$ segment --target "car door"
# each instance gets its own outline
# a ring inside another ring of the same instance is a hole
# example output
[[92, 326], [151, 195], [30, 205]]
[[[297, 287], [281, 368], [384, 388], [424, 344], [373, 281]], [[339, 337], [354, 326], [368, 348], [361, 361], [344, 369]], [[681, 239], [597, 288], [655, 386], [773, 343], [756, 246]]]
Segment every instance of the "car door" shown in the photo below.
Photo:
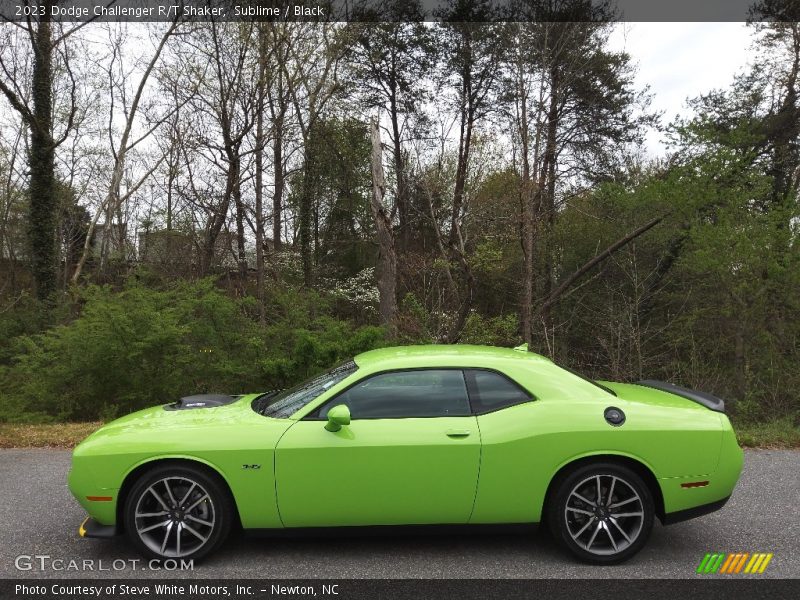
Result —
[[[466, 523], [472, 511], [477, 483], [480, 457], [480, 438], [476, 417], [471, 414], [463, 372], [458, 369], [419, 369], [378, 373], [361, 380], [328, 402], [316, 412], [290, 427], [276, 446], [276, 484], [279, 512], [286, 527], [318, 526]], [[327, 410], [342, 403], [349, 408], [352, 422], [334, 433], [325, 429]]]

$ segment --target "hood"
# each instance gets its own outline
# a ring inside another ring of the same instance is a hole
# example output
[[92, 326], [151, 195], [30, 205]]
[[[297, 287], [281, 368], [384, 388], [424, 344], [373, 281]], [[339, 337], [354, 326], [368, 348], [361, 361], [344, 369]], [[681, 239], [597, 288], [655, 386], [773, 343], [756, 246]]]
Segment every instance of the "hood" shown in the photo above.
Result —
[[120, 441], [134, 436], [140, 439], [164, 436], [175, 430], [193, 430], [234, 424], [240, 421], [243, 413], [251, 412], [250, 401], [257, 395], [240, 396], [202, 395], [185, 397], [174, 403], [152, 407], [135, 412], [107, 423], [83, 441], [82, 445], [87, 443]]
[[252, 402], [259, 394], [250, 394], [216, 405], [208, 400], [181, 402], [183, 406], [163, 405], [141, 410], [110, 422], [91, 435], [78, 445], [73, 452], [73, 460], [91, 457], [98, 461], [112, 461], [120, 455], [126, 455], [130, 464], [157, 455], [188, 456], [212, 456], [215, 452], [237, 450], [245, 448], [260, 449], [274, 447], [280, 437], [295, 421], [288, 419], [275, 419], [259, 415], [251, 407]]

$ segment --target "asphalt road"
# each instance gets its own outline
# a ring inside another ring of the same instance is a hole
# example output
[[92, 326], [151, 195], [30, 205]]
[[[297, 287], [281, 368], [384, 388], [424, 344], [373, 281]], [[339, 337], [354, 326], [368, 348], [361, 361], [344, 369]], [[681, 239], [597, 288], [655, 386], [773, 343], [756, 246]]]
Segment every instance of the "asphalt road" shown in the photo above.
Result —
[[[265, 539], [232, 538], [219, 552], [194, 567], [194, 578], [250, 577], [265, 578], [607, 578], [692, 578], [705, 552], [774, 552], [774, 557], [763, 577], [800, 578], [800, 451], [746, 451], [744, 473], [731, 501], [719, 512], [691, 521], [666, 527], [657, 523], [646, 548], [624, 565], [600, 568], [579, 564], [556, 548], [548, 535], [463, 535], [365, 538]], [[69, 451], [43, 450], [0, 450], [0, 523], [3, 537], [0, 546], [0, 578], [83, 577], [187, 577], [187, 573], [145, 570], [129, 560], [139, 558], [124, 539], [94, 540], [78, 538], [77, 529], [85, 514], [68, 492], [65, 480], [70, 458]], [[93, 560], [94, 571], [52, 570], [53, 560], [63, 560], [64, 567]], [[19, 555], [50, 556], [46, 559], [22, 559], [21, 566], [31, 565], [31, 570], [18, 570], [14, 565]]]

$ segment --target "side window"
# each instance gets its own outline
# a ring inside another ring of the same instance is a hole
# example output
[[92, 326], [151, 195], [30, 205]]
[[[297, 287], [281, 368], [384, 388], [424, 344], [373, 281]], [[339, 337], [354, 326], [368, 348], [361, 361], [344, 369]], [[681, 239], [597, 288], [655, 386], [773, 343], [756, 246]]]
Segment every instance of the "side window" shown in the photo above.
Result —
[[463, 372], [456, 369], [424, 369], [426, 370], [398, 371], [376, 375], [356, 384], [329, 402], [320, 410], [319, 415], [323, 419], [327, 417], [327, 411], [334, 406], [342, 404], [348, 406], [352, 419], [399, 418], [457, 416], [470, 416], [470, 407]]
[[482, 370], [466, 370], [465, 376], [469, 386], [471, 399], [475, 412], [481, 414], [495, 411], [515, 405], [531, 401], [531, 395], [517, 384], [505, 376], [495, 372]]

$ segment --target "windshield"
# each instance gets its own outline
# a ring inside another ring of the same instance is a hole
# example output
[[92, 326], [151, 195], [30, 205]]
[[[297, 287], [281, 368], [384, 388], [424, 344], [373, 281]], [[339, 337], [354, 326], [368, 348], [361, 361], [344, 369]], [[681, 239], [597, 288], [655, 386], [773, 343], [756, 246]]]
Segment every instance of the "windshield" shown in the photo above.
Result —
[[257, 398], [253, 403], [252, 408], [264, 416], [276, 418], [287, 418], [357, 370], [355, 362], [350, 360], [320, 375], [316, 376], [289, 389], [265, 394]]

